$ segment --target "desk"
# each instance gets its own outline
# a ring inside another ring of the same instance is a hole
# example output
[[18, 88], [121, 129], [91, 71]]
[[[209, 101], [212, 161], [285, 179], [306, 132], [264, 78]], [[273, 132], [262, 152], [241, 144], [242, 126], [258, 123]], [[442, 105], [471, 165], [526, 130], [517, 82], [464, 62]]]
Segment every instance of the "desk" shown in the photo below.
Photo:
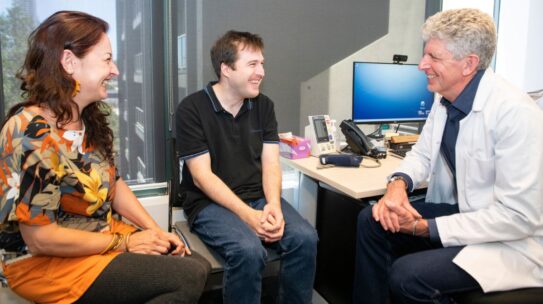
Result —
[[[362, 167], [358, 168], [346, 167], [337, 167], [317, 169], [320, 160], [316, 157], [312, 157], [295, 160], [283, 158], [282, 161], [286, 164], [298, 170], [305, 175], [310, 177], [318, 181], [323, 182], [355, 199], [365, 198], [384, 194], [386, 183], [386, 177], [392, 173], [399, 165], [401, 160], [395, 157], [389, 156], [386, 159], [380, 160], [381, 166], [377, 168], [370, 168]], [[363, 159], [362, 165], [371, 166], [377, 165], [374, 161], [367, 159]]]
[[[318, 158], [312, 157], [295, 160], [281, 158], [283, 164], [299, 170], [301, 174], [298, 201], [298, 211], [315, 226], [319, 235], [319, 239], [317, 258], [317, 270], [314, 288], [329, 303], [351, 303], [352, 285], [354, 265], [356, 230], [356, 224], [358, 213], [372, 201], [377, 200], [386, 191], [386, 177], [392, 173], [399, 165], [402, 160], [388, 155], [387, 159], [380, 160], [381, 166], [377, 168], [365, 168], [337, 167], [321, 169], [316, 169], [319, 162]], [[375, 162], [365, 158], [362, 164], [368, 166], [375, 166]]]

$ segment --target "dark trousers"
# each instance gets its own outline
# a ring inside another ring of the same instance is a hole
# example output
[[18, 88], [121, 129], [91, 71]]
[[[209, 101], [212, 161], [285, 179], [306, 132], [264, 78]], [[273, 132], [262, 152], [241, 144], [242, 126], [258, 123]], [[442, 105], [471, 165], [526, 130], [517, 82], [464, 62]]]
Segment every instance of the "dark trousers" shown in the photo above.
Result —
[[204, 288], [210, 268], [209, 262], [195, 252], [192, 256], [181, 257], [177, 256], [151, 255], [128, 253], [123, 253], [114, 258], [111, 262], [102, 272], [90, 287], [75, 304], [99, 303], [132, 304], [136, 303], [157, 304], [167, 303], [196, 304]]
[[[454, 293], [480, 289], [479, 284], [468, 274], [451, 261], [464, 246], [443, 248], [440, 243], [432, 243], [429, 238], [417, 237], [401, 233], [392, 233], [384, 230], [379, 222], [375, 221], [372, 216], [371, 205], [360, 212], [357, 224], [356, 257], [355, 274], [353, 290], [353, 303], [388, 303], [392, 297], [393, 303], [455, 303], [449, 296]], [[424, 203], [415, 201], [412, 206], [426, 219], [458, 213], [458, 205]]]

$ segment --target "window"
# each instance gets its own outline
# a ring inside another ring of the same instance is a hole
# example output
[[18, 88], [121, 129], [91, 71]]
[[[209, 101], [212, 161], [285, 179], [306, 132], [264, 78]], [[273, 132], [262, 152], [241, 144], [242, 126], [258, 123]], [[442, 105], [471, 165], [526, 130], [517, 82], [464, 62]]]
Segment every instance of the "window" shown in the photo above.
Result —
[[118, 153], [117, 160], [120, 175], [130, 184], [152, 183], [165, 181], [166, 177], [164, 160], [166, 139], [164, 101], [164, 59], [163, 27], [162, 18], [164, 1], [140, 0], [103, 0], [81, 1], [59, 0], [1, 0], [0, 5], [0, 49], [2, 76], [2, 97], [3, 115], [16, 103], [21, 101], [20, 81], [14, 76], [23, 62], [26, 51], [27, 36], [36, 26], [53, 13], [60, 10], [74, 10], [83, 11], [101, 18], [108, 22], [110, 26], [108, 34], [112, 44], [114, 59], [120, 69], [120, 75], [117, 80], [111, 82], [106, 101], [111, 107], [110, 122], [115, 134], [115, 149]]
[[177, 43], [178, 50], [177, 54], [178, 54], [177, 58], [178, 62], [178, 68], [179, 72], [186, 70], [187, 66], [186, 45], [186, 34], [183, 34], [178, 36]]

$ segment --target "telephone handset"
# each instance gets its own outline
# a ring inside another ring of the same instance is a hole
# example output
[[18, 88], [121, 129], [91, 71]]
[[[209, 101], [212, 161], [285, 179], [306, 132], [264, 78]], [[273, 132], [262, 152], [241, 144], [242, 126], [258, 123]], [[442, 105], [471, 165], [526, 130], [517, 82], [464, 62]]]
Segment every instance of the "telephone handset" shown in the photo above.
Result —
[[386, 157], [386, 150], [379, 148], [374, 146], [369, 139], [358, 127], [352, 120], [343, 120], [340, 126], [342, 132], [345, 136], [347, 143], [352, 151], [357, 154], [364, 155], [379, 159]]

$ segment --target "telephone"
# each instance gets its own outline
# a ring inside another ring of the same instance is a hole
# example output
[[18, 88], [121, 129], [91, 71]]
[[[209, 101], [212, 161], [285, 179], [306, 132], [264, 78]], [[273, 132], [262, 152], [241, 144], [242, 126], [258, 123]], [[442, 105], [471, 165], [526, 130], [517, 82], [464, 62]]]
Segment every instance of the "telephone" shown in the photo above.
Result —
[[333, 122], [328, 115], [316, 115], [312, 116], [308, 116], [309, 121], [309, 125], [305, 126], [305, 138], [310, 140], [311, 151], [311, 155], [318, 157], [320, 154], [336, 152], [335, 144], [336, 140], [335, 130], [335, 126]]
[[371, 143], [369, 139], [358, 127], [352, 120], [343, 120], [340, 126], [342, 132], [345, 136], [347, 143], [352, 151], [357, 154], [364, 155], [378, 159], [386, 158], [386, 151], [384, 148], [376, 147]]

